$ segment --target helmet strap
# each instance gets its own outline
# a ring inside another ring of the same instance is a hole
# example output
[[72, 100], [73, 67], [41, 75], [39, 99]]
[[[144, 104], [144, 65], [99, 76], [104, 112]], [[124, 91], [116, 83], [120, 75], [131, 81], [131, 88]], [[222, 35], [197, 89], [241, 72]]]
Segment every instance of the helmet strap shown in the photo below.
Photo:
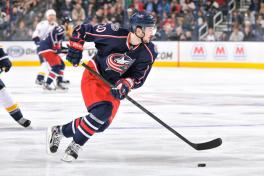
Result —
[[143, 36], [143, 37], [139, 37], [135, 31], [135, 34], [136, 36], [141, 39], [141, 43], [144, 43], [143, 38], [144, 38], [145, 34], [144, 30], [145, 32], [145, 28], [143, 26], [141, 29], [144, 35]]

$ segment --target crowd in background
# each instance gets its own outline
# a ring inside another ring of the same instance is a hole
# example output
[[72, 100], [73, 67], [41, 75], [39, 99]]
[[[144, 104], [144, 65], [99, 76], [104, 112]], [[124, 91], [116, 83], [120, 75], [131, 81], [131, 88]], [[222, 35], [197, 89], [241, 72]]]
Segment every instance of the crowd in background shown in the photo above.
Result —
[[[49, 0], [45, 1], [35, 0], [20, 1], [0, 0], [0, 7], [1, 12], [0, 17], [0, 40], [31, 40], [32, 34], [37, 24], [45, 18], [45, 11], [49, 8], [56, 9], [58, 21], [63, 16], [70, 16], [73, 20], [73, 26], [85, 22], [90, 23], [94, 25], [100, 23], [108, 23], [106, 22], [117, 23], [123, 27], [128, 27], [128, 19], [135, 9], [139, 11], [145, 10], [153, 15], [157, 22], [158, 31], [155, 37], [156, 40], [169, 41], [179, 40], [184, 41], [198, 40], [213, 41], [264, 41], [264, 4], [259, 0], [251, 0], [250, 5], [246, 11], [240, 11], [239, 6], [239, 1], [236, 2], [236, 9], [229, 15], [227, 4], [228, 0], [138, 0]], [[218, 12], [222, 12], [226, 23], [226, 30], [216, 31], [213, 25], [213, 16]], [[199, 28], [205, 24], [208, 24], [208, 33], [203, 39], [199, 38]]]

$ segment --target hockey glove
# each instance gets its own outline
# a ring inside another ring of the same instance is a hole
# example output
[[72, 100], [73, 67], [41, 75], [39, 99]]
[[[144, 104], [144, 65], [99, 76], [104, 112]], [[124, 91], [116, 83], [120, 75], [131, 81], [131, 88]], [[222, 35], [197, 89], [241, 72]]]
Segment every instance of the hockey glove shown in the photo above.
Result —
[[68, 48], [67, 47], [63, 47], [62, 45], [61, 50], [60, 52], [64, 54], [67, 54], [68, 52]]
[[37, 46], [40, 44], [40, 38], [38, 37], [36, 37], [32, 39]]
[[12, 65], [11, 61], [7, 58], [7, 56], [6, 56], [2, 58], [0, 58], [0, 73], [3, 71], [8, 72], [12, 66]]
[[110, 91], [112, 95], [113, 96], [117, 99], [122, 100], [125, 98], [133, 86], [133, 84], [134, 84], [132, 79], [128, 78], [124, 79], [121, 79], [116, 83], [114, 88], [111, 88], [111, 91]]
[[66, 57], [66, 58], [69, 62], [73, 64], [73, 66], [78, 66], [80, 62], [81, 58], [82, 60], [82, 55], [84, 40], [83, 40], [79, 38], [70, 38], [69, 44], [67, 45], [68, 47], [68, 53]]

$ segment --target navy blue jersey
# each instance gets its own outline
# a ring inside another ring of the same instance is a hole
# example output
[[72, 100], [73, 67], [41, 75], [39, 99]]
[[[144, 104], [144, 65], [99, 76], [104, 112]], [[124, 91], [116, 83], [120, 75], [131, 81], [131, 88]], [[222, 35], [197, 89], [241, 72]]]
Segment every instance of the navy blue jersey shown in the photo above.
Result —
[[41, 40], [39, 44], [38, 51], [40, 53], [44, 51], [51, 50], [55, 52], [57, 50], [61, 48], [61, 44], [65, 37], [65, 32], [64, 27], [60, 26], [56, 26], [45, 38]]
[[4, 51], [1, 45], [0, 46], [0, 59], [2, 59], [6, 57], [7, 55]]
[[121, 28], [113, 24], [104, 24], [93, 26], [90, 24], [83, 24], [76, 27], [73, 33], [73, 37], [80, 38], [88, 42], [94, 42], [95, 46], [98, 51], [94, 59], [101, 75], [110, 82], [114, 85], [120, 78], [130, 78], [133, 80], [134, 84], [133, 88], [137, 88], [143, 85], [149, 73], [156, 58], [158, 53], [156, 52], [154, 44], [152, 42], [144, 44], [142, 43], [136, 46], [132, 46], [132, 45], [128, 43], [130, 35], [129, 30]]

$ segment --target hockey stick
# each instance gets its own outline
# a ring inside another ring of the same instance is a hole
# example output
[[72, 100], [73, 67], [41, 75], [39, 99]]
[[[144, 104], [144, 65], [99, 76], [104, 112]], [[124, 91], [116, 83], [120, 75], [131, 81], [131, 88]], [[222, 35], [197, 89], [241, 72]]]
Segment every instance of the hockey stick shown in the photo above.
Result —
[[[163, 126], [170, 131], [175, 135], [181, 139], [192, 147], [197, 150], [205, 150], [215, 148], [221, 145], [222, 143], [222, 139], [220, 138], [214, 139], [214, 140], [203, 143], [193, 143], [191, 142], [183, 136], [168, 125], [165, 123], [152, 113], [146, 109], [141, 105], [137, 102], [127, 95], [126, 98], [128, 100], [140, 109], [151, 117]], [[82, 62], [81, 65], [88, 70], [93, 74], [104, 82], [112, 88], [115, 87], [115, 86], [110, 83], [99, 74], [87, 65], [86, 64]]]

